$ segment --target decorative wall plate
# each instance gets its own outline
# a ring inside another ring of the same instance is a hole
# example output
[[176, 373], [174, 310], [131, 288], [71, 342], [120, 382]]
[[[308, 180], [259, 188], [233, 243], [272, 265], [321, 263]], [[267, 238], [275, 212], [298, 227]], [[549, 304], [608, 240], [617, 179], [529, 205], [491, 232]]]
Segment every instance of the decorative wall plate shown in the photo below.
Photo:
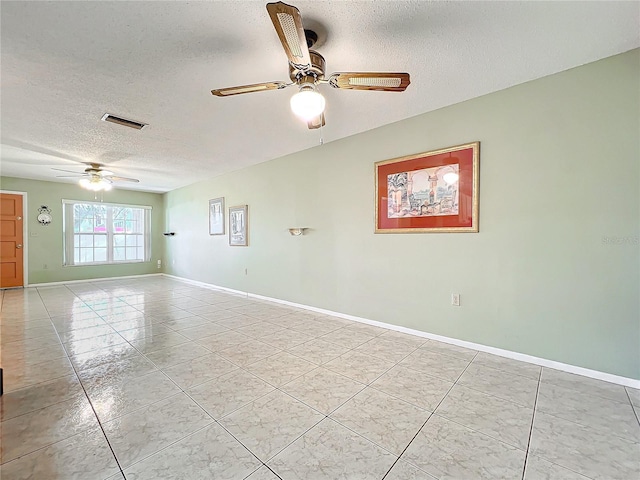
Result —
[[51, 223], [52, 219], [51, 212], [48, 206], [44, 205], [43, 205], [37, 210], [39, 211], [39, 215], [37, 217], [38, 222], [42, 225], [47, 226]]

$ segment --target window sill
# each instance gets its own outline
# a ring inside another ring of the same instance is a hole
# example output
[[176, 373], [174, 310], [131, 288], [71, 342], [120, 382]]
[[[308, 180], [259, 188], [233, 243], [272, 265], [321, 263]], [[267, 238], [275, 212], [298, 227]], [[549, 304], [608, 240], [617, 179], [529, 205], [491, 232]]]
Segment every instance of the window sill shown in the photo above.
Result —
[[83, 263], [70, 265], [66, 264], [63, 264], [63, 267], [75, 267], [96, 266], [122, 265], [138, 264], [147, 263], [151, 263], [150, 261], [136, 260], [130, 261], [106, 262]]

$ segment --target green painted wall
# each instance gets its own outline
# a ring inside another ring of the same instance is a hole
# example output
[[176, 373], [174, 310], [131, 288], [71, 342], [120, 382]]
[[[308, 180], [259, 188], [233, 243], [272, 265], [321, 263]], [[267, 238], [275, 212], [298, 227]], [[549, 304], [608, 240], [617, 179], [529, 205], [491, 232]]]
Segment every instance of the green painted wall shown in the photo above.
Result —
[[[63, 246], [62, 199], [96, 201], [93, 193], [85, 190], [74, 184], [40, 181], [6, 177], [0, 177], [0, 189], [27, 193], [27, 232], [28, 278], [29, 284], [96, 278], [158, 273], [162, 271], [157, 269], [157, 260], [162, 259], [165, 239], [162, 235], [164, 222], [163, 213], [163, 196], [158, 194], [115, 189], [102, 195], [103, 202], [152, 206], [152, 262], [94, 266], [63, 266]], [[45, 227], [37, 222], [38, 208], [42, 205], [47, 205], [51, 209], [53, 222]]]
[[[167, 273], [236, 289], [292, 301], [633, 378], [640, 379], [640, 245], [640, 52], [636, 50], [597, 62], [189, 186], [166, 194], [165, 203], [167, 228], [177, 233], [166, 242]], [[480, 234], [374, 234], [374, 162], [477, 140], [481, 142], [480, 205]], [[230, 247], [226, 236], [208, 236], [207, 200], [219, 196], [226, 196], [226, 205], [249, 204], [250, 247]], [[306, 236], [291, 237], [286, 230], [297, 225], [312, 228]], [[460, 292], [462, 307], [450, 306], [450, 293]]]

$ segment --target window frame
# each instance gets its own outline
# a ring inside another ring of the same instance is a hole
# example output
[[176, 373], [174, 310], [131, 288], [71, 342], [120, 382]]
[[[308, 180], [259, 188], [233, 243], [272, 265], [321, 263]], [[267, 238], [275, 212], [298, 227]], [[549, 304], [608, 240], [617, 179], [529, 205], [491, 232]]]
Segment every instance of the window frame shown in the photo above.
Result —
[[[147, 205], [138, 205], [87, 201], [83, 200], [72, 200], [62, 199], [63, 211], [63, 266], [90, 266], [113, 265], [143, 263], [151, 261], [151, 248], [152, 228], [151, 221], [152, 207]], [[106, 212], [106, 261], [80, 262], [75, 259], [76, 240], [74, 236], [86, 234], [93, 237], [93, 251], [95, 260], [95, 236], [102, 234], [94, 231], [85, 233], [74, 231], [75, 214], [74, 209], [76, 205], [86, 205], [107, 207]], [[142, 246], [136, 239], [136, 248], [143, 247], [143, 259], [126, 259], [126, 238], [127, 234], [118, 233], [114, 229], [114, 216], [116, 208], [128, 208], [142, 210], [142, 219], [137, 221], [142, 223], [142, 233], [135, 233], [129, 234], [142, 237]], [[114, 239], [118, 235], [123, 235], [125, 239], [125, 260], [114, 260], [116, 244]]]

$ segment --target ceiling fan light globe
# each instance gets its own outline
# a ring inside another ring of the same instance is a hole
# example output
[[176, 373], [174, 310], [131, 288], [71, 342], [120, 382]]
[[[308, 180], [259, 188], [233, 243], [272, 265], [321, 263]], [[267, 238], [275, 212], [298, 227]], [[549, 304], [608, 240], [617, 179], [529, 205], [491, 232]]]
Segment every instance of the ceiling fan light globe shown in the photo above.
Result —
[[79, 185], [83, 188], [92, 191], [96, 192], [104, 190], [104, 191], [108, 191], [112, 189], [111, 183], [97, 176], [89, 178], [83, 178], [79, 180]]
[[319, 92], [311, 90], [302, 90], [291, 97], [290, 103], [293, 113], [304, 120], [307, 121], [311, 120], [318, 116], [324, 112], [326, 102], [323, 96]]

